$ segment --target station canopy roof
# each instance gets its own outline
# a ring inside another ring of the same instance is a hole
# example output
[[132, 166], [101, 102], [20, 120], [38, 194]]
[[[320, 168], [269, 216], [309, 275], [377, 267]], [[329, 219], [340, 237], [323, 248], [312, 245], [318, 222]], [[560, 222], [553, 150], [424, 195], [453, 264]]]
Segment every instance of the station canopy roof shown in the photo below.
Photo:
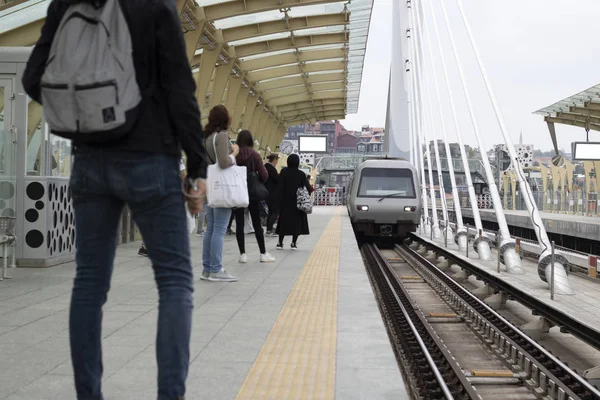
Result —
[[[215, 86], [216, 68], [211, 68], [210, 78], [201, 70], [203, 52], [217, 52], [215, 67], [229, 65], [230, 74], [243, 79], [243, 84], [271, 116], [286, 126], [323, 120], [342, 119], [348, 114], [357, 113], [365, 52], [372, 10], [373, 0], [177, 0], [191, 63], [197, 81], [207, 80], [204, 93], [198, 93], [201, 107], [206, 108], [212, 103], [211, 96]], [[0, 46], [31, 46], [37, 40], [50, 0], [17, 0], [4, 4], [0, 1]], [[189, 38], [199, 38], [193, 42], [190, 49]]]
[[595, 86], [558, 102], [535, 112], [534, 114], [543, 115], [547, 123], [557, 123], [580, 127], [589, 130], [600, 131], [600, 84]]

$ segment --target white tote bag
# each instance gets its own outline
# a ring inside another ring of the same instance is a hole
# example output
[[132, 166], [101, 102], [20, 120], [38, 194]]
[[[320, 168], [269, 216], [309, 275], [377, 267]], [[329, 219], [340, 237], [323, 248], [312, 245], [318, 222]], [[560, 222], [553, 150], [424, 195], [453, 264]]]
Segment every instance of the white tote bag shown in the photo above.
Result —
[[215, 164], [209, 166], [207, 172], [207, 198], [208, 206], [212, 208], [246, 208], [249, 203], [249, 198], [247, 184], [247, 168], [235, 165], [221, 170], [218, 164], [218, 156], [216, 148], [216, 137], [218, 133], [215, 133], [213, 137], [213, 146], [217, 160]]

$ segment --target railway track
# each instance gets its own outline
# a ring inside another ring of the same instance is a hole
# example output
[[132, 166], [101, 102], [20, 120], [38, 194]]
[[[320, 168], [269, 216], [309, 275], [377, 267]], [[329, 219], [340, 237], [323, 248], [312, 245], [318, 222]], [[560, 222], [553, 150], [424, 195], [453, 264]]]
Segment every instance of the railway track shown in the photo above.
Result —
[[364, 244], [361, 249], [370, 279], [373, 285], [384, 320], [409, 391], [414, 399], [565, 399], [600, 400], [600, 392], [559, 360], [414, 250], [405, 245], [395, 245], [393, 249], [381, 250], [373, 244]]

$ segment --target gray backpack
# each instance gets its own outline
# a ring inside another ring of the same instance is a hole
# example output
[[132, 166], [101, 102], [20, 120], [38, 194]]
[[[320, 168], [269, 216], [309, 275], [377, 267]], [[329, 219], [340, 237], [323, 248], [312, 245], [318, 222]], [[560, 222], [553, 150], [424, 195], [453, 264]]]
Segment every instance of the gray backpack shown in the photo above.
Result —
[[131, 130], [136, 122], [141, 95], [137, 82], [132, 53], [132, 41], [128, 26], [118, 0], [106, 0], [103, 6], [96, 7], [90, 2], [81, 2], [70, 6], [65, 13], [56, 32], [50, 51], [44, 74], [41, 79], [41, 96], [45, 118], [52, 132], [57, 135], [85, 143], [110, 141], [123, 136]]

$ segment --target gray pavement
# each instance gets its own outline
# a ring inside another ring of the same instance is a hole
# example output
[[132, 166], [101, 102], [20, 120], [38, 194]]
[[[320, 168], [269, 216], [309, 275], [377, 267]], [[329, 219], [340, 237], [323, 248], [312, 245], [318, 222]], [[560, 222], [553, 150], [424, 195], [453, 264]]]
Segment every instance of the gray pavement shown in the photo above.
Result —
[[[240, 277], [240, 281], [233, 283], [200, 282], [202, 238], [193, 235], [191, 240], [196, 283], [190, 369], [186, 399], [233, 399], [257, 356], [296, 280], [330, 218], [333, 208], [316, 208], [310, 219], [311, 235], [299, 238], [299, 251], [275, 251], [276, 238], [267, 238], [267, 248], [277, 259], [276, 263], [262, 264], [258, 263], [259, 252], [253, 235], [246, 235], [249, 264], [237, 264], [238, 254], [234, 236], [226, 237], [224, 264], [229, 272]], [[44, 269], [11, 269], [14, 279], [0, 282], [0, 400], [75, 399], [69, 352], [67, 322], [74, 263]], [[119, 246], [108, 303], [104, 306], [103, 347], [105, 372], [103, 386], [106, 399], [148, 400], [156, 397], [156, 367], [154, 353], [158, 299], [149, 260], [136, 254], [140, 243]], [[344, 216], [339, 280], [338, 351], [336, 397], [340, 399], [365, 398], [404, 398], [402, 380], [394, 359], [348, 220]]]

